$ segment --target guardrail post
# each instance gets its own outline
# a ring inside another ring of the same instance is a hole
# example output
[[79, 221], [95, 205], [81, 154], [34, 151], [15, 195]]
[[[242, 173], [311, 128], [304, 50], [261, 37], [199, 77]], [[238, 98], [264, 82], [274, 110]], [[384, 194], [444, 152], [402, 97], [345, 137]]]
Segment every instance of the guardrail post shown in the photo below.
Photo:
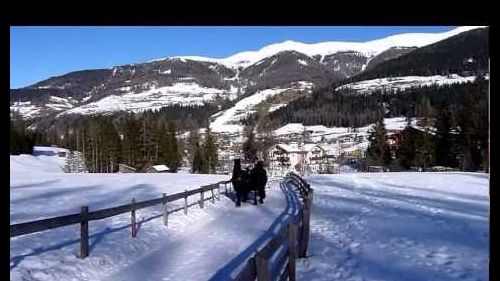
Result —
[[257, 274], [257, 280], [260, 281], [271, 281], [271, 276], [267, 260], [263, 257], [262, 257], [260, 253], [257, 253], [255, 257], [255, 261]]
[[219, 202], [220, 200], [220, 184], [218, 183], [216, 183], [217, 187], [217, 198]]
[[184, 198], [185, 200], [184, 212], [187, 216], [188, 209], [187, 196], [188, 190], [185, 190]]
[[211, 190], [212, 198], [211, 199], [213, 204], [215, 204], [215, 197], [214, 196], [213, 185], [211, 186]]
[[83, 259], [89, 255], [89, 243], [88, 222], [88, 206], [81, 206], [81, 213], [80, 234], [80, 258]]
[[136, 207], [135, 204], [135, 198], [132, 198], [131, 216], [131, 234], [134, 239], [136, 236], [137, 229], [136, 226], [136, 215], [135, 211]]
[[163, 193], [163, 221], [165, 226], [168, 226], [168, 216], [167, 199], [167, 194], [165, 193]]
[[297, 247], [297, 225], [291, 222], [290, 222], [288, 226], [288, 240], [289, 244], [288, 251], [289, 260], [288, 267], [289, 281], [295, 281], [296, 279], [296, 269]]
[[200, 201], [199, 205], [200, 203], [200, 208], [204, 208], [204, 193], [202, 190], [200, 193]]

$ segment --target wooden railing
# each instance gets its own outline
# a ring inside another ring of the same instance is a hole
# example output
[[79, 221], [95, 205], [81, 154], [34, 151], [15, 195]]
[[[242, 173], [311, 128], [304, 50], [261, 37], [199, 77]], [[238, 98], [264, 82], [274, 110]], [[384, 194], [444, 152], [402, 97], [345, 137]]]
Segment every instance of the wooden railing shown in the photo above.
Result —
[[[89, 221], [99, 220], [122, 214], [129, 212], [131, 213], [131, 233], [132, 237], [137, 237], [136, 212], [137, 210], [157, 205], [163, 205], [163, 221], [166, 227], [168, 224], [168, 215], [175, 212], [182, 210], [187, 214], [188, 208], [199, 204], [200, 208], [204, 208], [204, 202], [210, 200], [214, 203], [216, 198], [220, 201], [220, 185], [226, 182], [218, 182], [218, 183], [207, 185], [196, 189], [174, 194], [168, 195], [164, 192], [162, 197], [144, 201], [136, 202], [134, 197], [131, 203], [115, 207], [89, 212], [88, 206], [81, 206], [81, 212], [74, 214], [33, 221], [10, 225], [10, 237], [15, 237], [70, 225], [75, 224], [80, 224], [80, 232], [79, 255], [82, 259], [89, 255]], [[184, 198], [184, 206], [169, 211], [167, 206], [169, 202], [173, 202]], [[193, 196], [199, 194], [201, 200], [188, 204], [188, 197]], [[211, 191], [211, 197], [204, 198], [205, 193]], [[214, 190], [217, 190], [217, 195], [214, 194]]]
[[282, 226], [280, 230], [251, 257], [243, 268], [233, 280], [238, 281], [259, 280], [257, 281], [286, 280], [294, 281], [296, 278], [296, 258], [306, 258], [308, 245], [310, 220], [313, 195], [313, 190], [308, 183], [295, 173], [289, 173], [284, 180], [284, 184], [291, 184], [297, 188], [302, 199], [298, 212], [290, 219], [286, 225]]
[[[284, 184], [292, 185], [296, 187], [302, 199], [297, 213], [264, 245], [250, 258], [234, 280], [236, 281], [251, 280], [267, 281], [272, 280], [295, 280], [295, 270], [296, 258], [306, 258], [309, 236], [309, 229], [313, 194], [313, 190], [308, 183], [296, 174], [290, 173], [283, 180]], [[204, 202], [211, 199], [213, 203], [217, 197], [220, 201], [220, 185], [224, 184], [227, 192], [227, 182], [219, 182], [214, 184], [203, 186], [197, 189], [169, 195], [165, 193], [159, 198], [137, 202], [133, 198], [130, 204], [89, 212], [88, 206], [82, 206], [80, 213], [28, 222], [10, 225], [10, 237], [14, 237], [38, 232], [74, 224], [80, 224], [80, 240], [79, 247], [80, 259], [89, 256], [89, 221], [99, 220], [129, 212], [131, 213], [131, 234], [133, 238], [137, 235], [136, 218], [136, 210], [162, 204], [164, 225], [168, 226], [168, 214], [182, 210], [187, 214], [188, 208], [199, 204], [200, 208], [204, 208]], [[171, 202], [183, 199], [185, 205], [169, 211], [167, 205]], [[199, 201], [189, 204], [187, 198], [200, 193]], [[211, 192], [212, 197], [204, 198], [205, 192]], [[218, 194], [213, 194], [216, 189]]]

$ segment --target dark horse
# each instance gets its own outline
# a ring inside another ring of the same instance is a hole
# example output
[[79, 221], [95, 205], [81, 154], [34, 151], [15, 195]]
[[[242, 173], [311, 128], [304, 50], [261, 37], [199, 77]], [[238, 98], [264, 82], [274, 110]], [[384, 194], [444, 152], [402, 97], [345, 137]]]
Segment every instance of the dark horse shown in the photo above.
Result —
[[247, 172], [241, 169], [241, 164], [240, 159], [235, 159], [234, 162], [233, 172], [232, 177], [229, 181], [231, 182], [236, 193], [236, 207], [240, 207], [241, 205], [241, 201], [246, 201], [248, 191], [249, 181], [249, 176]]
[[259, 197], [259, 201], [262, 205], [266, 196], [265, 191], [265, 187], [267, 183], [267, 173], [263, 166], [263, 162], [262, 161], [258, 161], [253, 169], [251, 170], [250, 175], [250, 186], [251, 188], [254, 192], [254, 205], [257, 205], [257, 194]]

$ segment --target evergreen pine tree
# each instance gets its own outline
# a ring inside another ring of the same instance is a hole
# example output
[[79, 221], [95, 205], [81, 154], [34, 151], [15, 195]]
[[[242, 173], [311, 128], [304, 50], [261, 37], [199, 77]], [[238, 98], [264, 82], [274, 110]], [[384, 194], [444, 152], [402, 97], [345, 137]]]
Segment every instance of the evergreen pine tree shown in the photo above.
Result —
[[218, 158], [217, 147], [213, 136], [211, 132], [209, 127], [207, 127], [206, 131], [205, 142], [203, 147], [204, 165], [202, 171], [208, 173], [215, 173], [216, 169], [218, 165]]
[[439, 165], [449, 167], [456, 167], [456, 156], [454, 153], [454, 144], [452, 132], [452, 126], [450, 114], [448, 108], [441, 108], [438, 113], [436, 120], [436, 127], [438, 140], [437, 141], [435, 153], [436, 164]]
[[139, 158], [139, 126], [137, 122], [133, 116], [127, 114], [123, 123], [122, 128], [122, 133], [123, 137], [122, 144], [122, 158], [124, 162], [128, 165], [133, 167], [137, 165]]
[[389, 165], [392, 159], [391, 158], [390, 149], [387, 143], [387, 133], [385, 127], [383, 115], [382, 113], [379, 113], [379, 118], [370, 132], [368, 139], [370, 143], [367, 149], [368, 162], [372, 165], [382, 166], [383, 167]]
[[206, 169], [207, 165], [203, 162], [205, 162], [203, 156], [203, 151], [199, 144], [200, 143], [196, 143], [194, 153], [192, 165], [192, 173], [207, 173]]
[[181, 161], [181, 155], [180, 155], [178, 142], [176, 136], [175, 125], [172, 121], [168, 125], [168, 130], [162, 125], [159, 131], [162, 135], [159, 137], [161, 145], [162, 153], [161, 152], [162, 159], [170, 169], [173, 172], [177, 172], [179, 166]]
[[429, 100], [426, 96], [422, 96], [421, 101], [419, 107], [419, 114], [420, 118], [417, 124], [422, 128], [424, 132], [423, 136], [419, 140], [417, 147], [416, 153], [417, 165], [423, 168], [424, 171], [435, 163], [435, 144], [431, 133], [432, 127], [434, 124], [433, 118], [434, 116], [434, 110], [431, 105]]
[[409, 170], [415, 163], [415, 159], [416, 141], [419, 136], [416, 132], [416, 130], [411, 127], [408, 124], [402, 132], [402, 142], [396, 153], [399, 165], [404, 169]]
[[257, 158], [257, 149], [255, 141], [254, 131], [254, 127], [252, 126], [246, 126], [244, 130], [246, 136], [246, 140], [243, 145], [242, 148], [245, 160], [248, 161], [252, 161], [256, 156]]

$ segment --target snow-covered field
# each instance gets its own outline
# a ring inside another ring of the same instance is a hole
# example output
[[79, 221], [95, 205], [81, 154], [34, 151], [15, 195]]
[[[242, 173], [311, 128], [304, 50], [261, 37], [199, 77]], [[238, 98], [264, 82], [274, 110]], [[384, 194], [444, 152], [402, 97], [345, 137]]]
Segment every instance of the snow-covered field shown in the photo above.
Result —
[[383, 78], [361, 81], [347, 84], [336, 88], [337, 91], [342, 90], [347, 90], [357, 94], [370, 94], [376, 91], [382, 90], [386, 93], [405, 90], [407, 89], [419, 87], [436, 85], [440, 86], [444, 85], [465, 83], [474, 81], [477, 77], [473, 76], [463, 77], [455, 74], [447, 76], [442, 76], [438, 75], [432, 76], [409, 76], [399, 77]]
[[297, 280], [390, 280], [405, 281], [488, 280], [489, 254], [489, 175], [478, 173], [389, 173], [322, 175], [307, 178], [315, 192], [312, 212], [309, 251], [310, 258], [299, 260], [298, 266]]
[[[11, 238], [10, 249], [10, 280], [206, 280], [216, 273], [223, 277], [234, 270], [243, 257], [238, 255], [256, 246], [255, 241], [264, 234], [286, 209], [286, 201], [281, 189], [276, 187], [269, 189], [265, 204], [257, 206], [243, 203], [242, 208], [236, 209], [232, 200], [224, 195], [213, 204], [207, 201], [203, 210], [197, 206], [190, 208], [185, 216], [182, 211], [170, 215], [168, 228], [163, 225], [161, 205], [137, 211], [138, 233], [136, 238], [130, 238], [130, 214], [125, 214], [89, 223], [90, 241], [90, 256], [83, 260], [77, 257], [79, 225], [72, 225], [52, 230]], [[90, 211], [129, 203], [134, 196], [137, 200], [159, 198], [163, 192], [174, 193], [229, 179], [224, 175], [160, 174], [65, 174], [59, 169], [64, 160], [56, 156], [56, 148], [37, 148], [37, 156], [21, 155], [11, 157], [10, 192], [10, 224], [79, 212], [80, 205], [89, 205]], [[173, 209], [182, 204], [182, 200], [168, 205]], [[189, 199], [189, 203], [195, 202], [199, 197]], [[30, 170], [30, 177], [25, 175]]]
[[[404, 281], [441, 280], [488, 280], [489, 244], [489, 175], [478, 173], [357, 173], [311, 176], [307, 178], [314, 190], [308, 258], [299, 260], [297, 266], [297, 280], [392, 280]], [[12, 238], [10, 245], [10, 280], [227, 280], [228, 276], [234, 276], [247, 257], [261, 245], [290, 210], [291, 194], [284, 195], [277, 183], [267, 190], [266, 204], [257, 206], [243, 203], [242, 208], [235, 208], [232, 199], [223, 195], [213, 204], [207, 201], [203, 210], [197, 206], [190, 208], [187, 216], [180, 212], [170, 215], [168, 228], [163, 225], [161, 206], [137, 210], [138, 232], [136, 239], [130, 237], [130, 213], [90, 223], [90, 256], [83, 260], [77, 257], [79, 226], [75, 225]], [[56, 148], [36, 148], [36, 156], [23, 155], [11, 156], [10, 193], [10, 224], [78, 212], [81, 205], [88, 205], [93, 210], [129, 203], [133, 196], [138, 200], [157, 198], [164, 192], [173, 193], [228, 179], [225, 175], [163, 174], [63, 174], [60, 168], [64, 159], [56, 156]], [[170, 204], [169, 208], [180, 206], [180, 202]]]

